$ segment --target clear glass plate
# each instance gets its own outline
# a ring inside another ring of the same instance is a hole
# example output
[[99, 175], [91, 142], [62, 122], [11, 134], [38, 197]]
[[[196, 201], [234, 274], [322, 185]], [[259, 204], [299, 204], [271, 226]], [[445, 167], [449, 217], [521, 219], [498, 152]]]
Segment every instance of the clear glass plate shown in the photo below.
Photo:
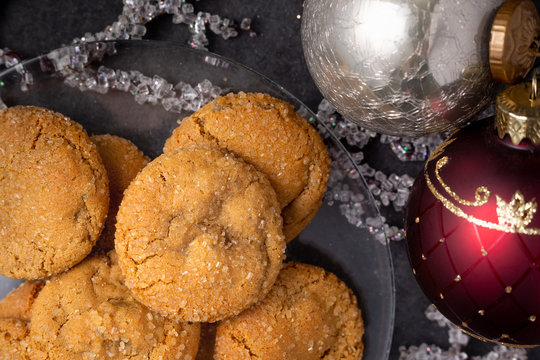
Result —
[[[374, 239], [373, 230], [363, 226], [359, 227], [351, 224], [344, 215], [343, 210], [348, 207], [362, 205], [363, 217], [379, 218], [378, 212], [364, 181], [344, 147], [306, 106], [280, 86], [261, 75], [239, 64], [212, 53], [196, 50], [170, 42], [144, 41], [117, 41], [112, 44], [116, 52], [88, 65], [93, 68], [103, 65], [113, 69], [137, 70], [148, 76], [158, 75], [173, 85], [181, 81], [195, 85], [206, 79], [218, 86], [232, 91], [263, 92], [288, 101], [320, 131], [332, 157], [333, 175], [329, 189], [348, 189], [357, 195], [355, 202], [345, 199], [335, 199], [336, 190], [329, 192], [322, 207], [313, 221], [287, 248], [288, 259], [318, 265], [334, 273], [351, 287], [356, 295], [365, 321], [364, 360], [383, 360], [388, 358], [393, 330], [395, 298], [393, 290], [393, 272], [389, 248]], [[177, 125], [178, 120], [189, 114], [168, 112], [160, 105], [138, 104], [129, 92], [112, 90], [105, 94], [92, 91], [81, 91], [77, 88], [67, 86], [61, 77], [51, 72], [50, 64], [44, 56], [27, 61], [0, 73], [0, 98], [8, 106], [19, 105], [31, 105], [42, 106], [62, 113], [83, 125], [90, 134], [112, 133], [129, 139], [150, 157], [158, 156], [166, 139]], [[0, 277], [0, 298], [21, 281]], [[21, 86], [21, 78], [33, 78], [29, 86]]]

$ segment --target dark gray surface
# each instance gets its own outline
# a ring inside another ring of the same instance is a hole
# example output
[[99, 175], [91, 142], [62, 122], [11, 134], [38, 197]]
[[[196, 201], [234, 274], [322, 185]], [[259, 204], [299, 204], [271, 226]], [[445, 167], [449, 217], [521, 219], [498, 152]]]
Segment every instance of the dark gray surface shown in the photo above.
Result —
[[[252, 27], [259, 35], [253, 38], [242, 32], [239, 37], [225, 41], [216, 36], [209, 36], [211, 51], [233, 59], [267, 76], [287, 89], [315, 111], [322, 97], [311, 79], [303, 58], [300, 36], [300, 21], [297, 17], [302, 11], [301, 1], [281, 0], [268, 1], [264, 0], [241, 1], [237, 0], [220, 1], [216, 0], [205, 0], [194, 3], [196, 11], [207, 11], [240, 20], [244, 17], [251, 17], [253, 21]], [[75, 37], [81, 36], [86, 32], [96, 32], [115, 21], [122, 8], [121, 0], [67, 1], [43, 0], [38, 2], [27, 0], [2, 0], [0, 4], [0, 48], [8, 47], [26, 58], [32, 57], [70, 42]], [[423, 342], [448, 347], [446, 331], [424, 317], [424, 311], [429, 303], [414, 280], [407, 259], [405, 242], [391, 243], [396, 283], [396, 319], [391, 359], [398, 359], [400, 345], [418, 345]], [[369, 146], [367, 161], [373, 166], [386, 172], [407, 173], [414, 176], [423, 164], [415, 163], [404, 164], [398, 161], [387, 147], [374, 144]], [[148, 25], [147, 39], [171, 40], [186, 44], [189, 34], [187, 26], [172, 24], [170, 17], [164, 16]], [[492, 345], [472, 339], [466, 350], [470, 355], [479, 355], [488, 352]], [[540, 358], [540, 350], [529, 351], [531, 359]], [[401, 221], [402, 214], [393, 214], [397, 222]]]

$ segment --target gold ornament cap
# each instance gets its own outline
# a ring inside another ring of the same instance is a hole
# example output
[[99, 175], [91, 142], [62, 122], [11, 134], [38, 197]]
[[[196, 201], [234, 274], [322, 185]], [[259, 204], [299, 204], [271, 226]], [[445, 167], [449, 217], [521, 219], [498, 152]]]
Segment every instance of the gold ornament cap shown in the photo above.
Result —
[[496, 80], [506, 83], [514, 84], [520, 81], [532, 68], [538, 52], [540, 35], [540, 18], [534, 4], [531, 0], [509, 0], [504, 2], [498, 10], [491, 28], [491, 36], [489, 46], [489, 59], [492, 76]]
[[508, 133], [513, 144], [518, 145], [523, 139], [529, 139], [532, 144], [536, 146], [540, 145], [540, 101], [536, 74], [535, 70], [532, 82], [525, 82], [515, 85], [509, 87], [499, 94], [496, 101], [496, 107], [495, 126], [501, 139]]

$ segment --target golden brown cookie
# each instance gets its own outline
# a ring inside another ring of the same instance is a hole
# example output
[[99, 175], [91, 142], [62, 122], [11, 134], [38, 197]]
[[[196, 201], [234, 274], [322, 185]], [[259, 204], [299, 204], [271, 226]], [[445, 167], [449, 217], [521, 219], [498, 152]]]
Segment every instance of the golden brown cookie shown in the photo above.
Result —
[[30, 343], [28, 322], [20, 319], [8, 319], [0, 318], [0, 360], [30, 360], [29, 341]]
[[270, 359], [274, 360], [299, 359], [305, 360], [318, 359], [360, 360], [363, 350], [362, 338], [364, 331], [362, 318], [355, 297], [349, 288], [334, 275], [316, 266], [297, 263], [288, 263], [283, 269], [269, 295], [262, 301], [235, 317], [221, 322], [217, 331], [214, 359], [228, 360], [233, 359]]
[[116, 216], [124, 191], [142, 168], [148, 163], [149, 159], [129, 140], [113, 135], [106, 134], [104, 135], [94, 135], [90, 138], [96, 145], [103, 162], [108, 175], [109, 182], [110, 200], [108, 215], [103, 231], [96, 244], [96, 248], [106, 251], [110, 250], [114, 248], [114, 239]]
[[32, 358], [38, 360], [71, 359], [163, 359], [195, 359], [200, 333], [200, 324], [181, 323], [165, 318], [136, 301], [124, 284], [122, 275], [117, 262], [116, 254], [112, 251], [106, 255], [92, 256], [66, 273], [53, 277], [44, 287], [35, 300], [30, 329]]
[[108, 209], [108, 182], [106, 173], [96, 147], [81, 126], [61, 114], [41, 108], [29, 106], [17, 106], [0, 111], [0, 254], [0, 273], [8, 277], [34, 279], [44, 277], [61, 272], [80, 262], [92, 249], [103, 228]]
[[0, 301], [0, 360], [26, 360], [30, 359], [30, 353], [29, 322], [31, 318], [31, 312], [34, 301], [44, 284], [44, 281], [26, 281], [6, 295], [6, 297]]
[[32, 308], [34, 301], [44, 285], [44, 281], [39, 280], [37, 281], [27, 281], [23, 283], [6, 295], [4, 299], [0, 300], [0, 318], [10, 318], [19, 319], [27, 321], [30, 321]]
[[182, 121], [180, 125], [166, 142], [164, 152], [183, 146], [197, 144], [219, 147], [228, 150], [252, 164], [267, 176], [276, 191], [281, 208], [284, 221], [284, 232], [287, 243], [295, 238], [313, 218], [321, 205], [328, 179], [330, 167], [330, 161], [325, 145], [316, 130], [296, 112], [291, 104], [265, 94], [241, 92], [237, 94], [232, 93], [216, 99]]
[[285, 248], [279, 205], [274, 191], [265, 176], [236, 156], [218, 149], [193, 147], [184, 147], [160, 156], [147, 165], [132, 182], [126, 191], [117, 216], [115, 244], [127, 285], [141, 302], [165, 316], [184, 321], [214, 322], [236, 314], [264, 297], [273, 285], [283, 261]]

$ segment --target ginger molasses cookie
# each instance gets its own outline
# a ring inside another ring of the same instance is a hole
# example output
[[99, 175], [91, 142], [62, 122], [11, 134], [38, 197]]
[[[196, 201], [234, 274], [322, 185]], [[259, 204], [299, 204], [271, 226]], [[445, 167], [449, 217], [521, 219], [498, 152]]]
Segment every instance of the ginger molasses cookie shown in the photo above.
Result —
[[49, 276], [63, 271], [78, 263], [90, 252], [101, 232], [107, 215], [109, 195], [107, 175], [97, 150], [82, 127], [61, 114], [41, 108], [29, 106], [17, 106], [0, 111], [0, 252], [0, 273], [8, 277], [34, 279]]
[[29, 331], [29, 325], [33, 303], [39, 292], [44, 285], [44, 281], [26, 281], [17, 288], [8, 293], [5, 298], [0, 301], [0, 360], [26, 360], [30, 359], [29, 342], [30, 344]]
[[129, 290], [125, 287], [115, 252], [111, 251], [106, 255], [98, 255], [90, 257], [66, 273], [53, 277], [44, 287], [35, 301], [30, 328], [32, 358], [45, 360], [64, 359], [126, 359], [195, 359], [200, 333], [200, 324], [182, 323], [165, 318], [149, 309], [134, 299]]
[[184, 147], [159, 156], [146, 166], [131, 183], [124, 195], [117, 217], [115, 244], [122, 270], [126, 278], [126, 284], [141, 302], [165, 316], [184, 321], [214, 322], [238, 313], [264, 297], [274, 283], [284, 258], [285, 243], [282, 232], [282, 220], [275, 192], [264, 175], [234, 155], [215, 148]]
[[106, 134], [104, 135], [94, 135], [89, 138], [96, 144], [108, 175], [109, 182], [110, 200], [108, 215], [103, 231], [96, 244], [96, 248], [107, 251], [114, 248], [114, 237], [117, 211], [123, 196], [124, 191], [142, 168], [148, 163], [149, 159], [129, 140], [113, 135]]
[[29, 335], [29, 323], [25, 320], [10, 318], [0, 318], [0, 360], [29, 360], [30, 358], [29, 344], [30, 340]]
[[4, 299], [0, 300], [0, 318], [10, 318], [19, 319], [27, 321], [30, 321], [33, 304], [35, 300], [45, 283], [43, 280], [34, 281], [26, 281], [21, 284], [15, 289], [8, 293]]
[[319, 134], [308, 122], [295, 112], [291, 104], [265, 94], [241, 92], [237, 94], [232, 93], [216, 99], [182, 121], [165, 144], [164, 153], [181, 146], [199, 144], [223, 148], [237, 155], [253, 165], [268, 177], [277, 194], [284, 221], [284, 232], [287, 242], [295, 238], [313, 218], [321, 205], [329, 176], [330, 162], [326, 148]]
[[297, 263], [288, 263], [281, 272], [273, 288], [265, 299], [237, 316], [219, 323], [217, 332], [214, 358], [223, 360], [236, 359], [264, 359], [273, 360], [300, 359], [304, 360], [317, 359], [359, 360], [363, 351], [362, 337], [364, 332], [362, 317], [355, 297], [349, 288], [334, 275], [316, 266]]

